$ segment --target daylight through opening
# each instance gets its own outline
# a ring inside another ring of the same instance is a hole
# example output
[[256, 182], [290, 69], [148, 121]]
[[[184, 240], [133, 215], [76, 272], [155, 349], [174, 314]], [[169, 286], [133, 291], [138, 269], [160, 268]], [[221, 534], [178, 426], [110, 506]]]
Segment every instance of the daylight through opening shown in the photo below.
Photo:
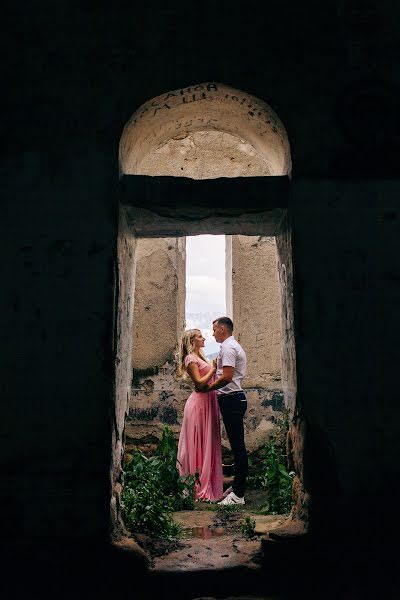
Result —
[[187, 329], [200, 328], [205, 338], [205, 355], [212, 360], [218, 354], [220, 347], [212, 336], [212, 323], [215, 317], [227, 315], [226, 305], [225, 236], [200, 235], [186, 238], [186, 307], [185, 316]]

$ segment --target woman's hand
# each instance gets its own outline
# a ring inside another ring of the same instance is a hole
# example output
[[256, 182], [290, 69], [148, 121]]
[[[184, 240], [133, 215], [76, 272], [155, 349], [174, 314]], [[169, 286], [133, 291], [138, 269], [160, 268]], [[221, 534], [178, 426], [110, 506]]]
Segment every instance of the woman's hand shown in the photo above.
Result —
[[217, 367], [217, 360], [215, 357], [212, 362], [213, 367], [216, 371]]

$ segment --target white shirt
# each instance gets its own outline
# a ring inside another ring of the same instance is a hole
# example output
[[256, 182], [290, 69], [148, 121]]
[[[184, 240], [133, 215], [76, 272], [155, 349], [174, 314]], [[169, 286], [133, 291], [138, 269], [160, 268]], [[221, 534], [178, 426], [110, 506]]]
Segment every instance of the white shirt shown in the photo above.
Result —
[[218, 378], [222, 376], [224, 366], [234, 367], [234, 371], [232, 381], [222, 388], [216, 390], [218, 395], [242, 391], [242, 380], [246, 373], [246, 355], [243, 349], [233, 336], [229, 336], [222, 344], [217, 359], [217, 366], [216, 377]]

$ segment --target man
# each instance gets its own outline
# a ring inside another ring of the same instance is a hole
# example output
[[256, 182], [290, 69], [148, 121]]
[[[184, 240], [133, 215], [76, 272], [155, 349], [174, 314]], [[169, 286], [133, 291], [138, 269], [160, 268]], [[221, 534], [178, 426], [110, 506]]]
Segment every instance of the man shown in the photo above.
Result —
[[216, 342], [221, 343], [221, 348], [217, 360], [216, 379], [214, 383], [202, 386], [201, 391], [209, 391], [216, 390], [220, 409], [228, 438], [234, 455], [235, 473], [233, 485], [225, 493], [220, 505], [245, 504], [244, 496], [248, 467], [248, 459], [244, 439], [244, 431], [243, 420], [247, 407], [247, 401], [241, 385], [246, 372], [246, 356], [243, 349], [233, 336], [233, 321], [227, 317], [221, 317], [213, 321], [213, 332]]

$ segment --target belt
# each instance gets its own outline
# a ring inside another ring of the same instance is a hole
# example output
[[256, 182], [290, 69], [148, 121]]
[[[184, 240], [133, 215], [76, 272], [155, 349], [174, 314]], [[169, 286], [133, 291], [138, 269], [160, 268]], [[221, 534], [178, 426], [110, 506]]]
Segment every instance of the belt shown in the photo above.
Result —
[[240, 391], [235, 392], [223, 393], [217, 394], [218, 399], [223, 398], [229, 396], [233, 396], [238, 395], [240, 394], [245, 395], [244, 391], [242, 390]]

